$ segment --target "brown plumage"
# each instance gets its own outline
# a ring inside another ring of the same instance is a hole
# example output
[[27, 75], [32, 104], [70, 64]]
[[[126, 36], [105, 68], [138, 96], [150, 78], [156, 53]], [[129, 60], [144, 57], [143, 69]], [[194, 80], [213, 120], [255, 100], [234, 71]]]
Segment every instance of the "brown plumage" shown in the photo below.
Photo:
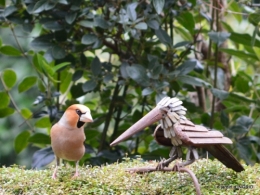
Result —
[[57, 176], [57, 171], [60, 159], [64, 159], [70, 161], [76, 161], [76, 171], [74, 177], [78, 177], [78, 162], [83, 156], [85, 152], [85, 148], [84, 143], [85, 139], [84, 128], [84, 124], [88, 122], [93, 122], [93, 120], [89, 108], [83, 105], [79, 104], [74, 104], [67, 108], [67, 109], [61, 118], [51, 129], [50, 135], [51, 137], [51, 142], [52, 148], [55, 154], [56, 160], [56, 167], [52, 176], [54, 180]]

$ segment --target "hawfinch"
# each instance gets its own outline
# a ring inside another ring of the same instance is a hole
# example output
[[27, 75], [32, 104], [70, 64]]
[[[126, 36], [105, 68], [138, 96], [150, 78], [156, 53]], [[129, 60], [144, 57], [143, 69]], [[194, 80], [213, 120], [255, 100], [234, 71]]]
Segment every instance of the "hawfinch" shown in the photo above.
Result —
[[79, 104], [74, 104], [67, 108], [67, 109], [61, 118], [51, 129], [50, 135], [51, 137], [51, 145], [55, 155], [56, 159], [56, 166], [52, 176], [53, 179], [56, 179], [57, 175], [58, 166], [59, 166], [60, 159], [64, 159], [70, 161], [76, 161], [76, 171], [73, 177], [74, 178], [79, 175], [78, 170], [78, 165], [79, 161], [83, 156], [85, 152], [85, 148], [84, 143], [85, 139], [84, 128], [84, 124], [88, 122], [93, 122], [93, 120], [89, 108], [83, 105]]

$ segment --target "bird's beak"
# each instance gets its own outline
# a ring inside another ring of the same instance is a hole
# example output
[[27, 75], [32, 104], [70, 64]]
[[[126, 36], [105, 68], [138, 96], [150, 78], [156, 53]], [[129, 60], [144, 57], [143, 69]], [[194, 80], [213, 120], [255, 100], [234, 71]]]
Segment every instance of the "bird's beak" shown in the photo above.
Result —
[[138, 121], [133, 125], [129, 128], [115, 140], [110, 144], [110, 146], [114, 146], [130, 137], [136, 133], [142, 130], [146, 127], [147, 127], [156, 122], [160, 120], [163, 116], [163, 115], [158, 107], [156, 107], [152, 110]]
[[81, 114], [80, 119], [80, 121], [85, 122], [93, 122], [92, 116], [91, 116], [90, 112], [85, 112], [87, 113]]

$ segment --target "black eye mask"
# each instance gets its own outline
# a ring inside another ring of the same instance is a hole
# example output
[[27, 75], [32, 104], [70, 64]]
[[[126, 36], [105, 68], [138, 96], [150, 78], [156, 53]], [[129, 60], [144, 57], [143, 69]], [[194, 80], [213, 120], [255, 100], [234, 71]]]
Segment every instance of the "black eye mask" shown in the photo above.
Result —
[[77, 127], [80, 128], [86, 123], [81, 121], [80, 122], [80, 118], [82, 114], [86, 114], [84, 113], [83, 113], [79, 110], [77, 108], [76, 112], [79, 116], [78, 122], [77, 123]]

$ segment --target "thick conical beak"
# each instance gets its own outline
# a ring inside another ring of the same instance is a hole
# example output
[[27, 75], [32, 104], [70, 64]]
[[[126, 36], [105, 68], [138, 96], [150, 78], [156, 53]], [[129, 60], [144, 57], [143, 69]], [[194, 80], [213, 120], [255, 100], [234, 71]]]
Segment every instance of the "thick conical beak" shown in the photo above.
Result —
[[110, 146], [114, 146], [130, 137], [136, 133], [156, 122], [160, 120], [163, 116], [159, 108], [157, 107], [156, 107], [152, 110], [138, 121], [128, 129], [115, 140], [110, 144]]
[[91, 112], [87, 112], [83, 114], [80, 116], [80, 121], [85, 122], [93, 122], [93, 119], [90, 113]]

